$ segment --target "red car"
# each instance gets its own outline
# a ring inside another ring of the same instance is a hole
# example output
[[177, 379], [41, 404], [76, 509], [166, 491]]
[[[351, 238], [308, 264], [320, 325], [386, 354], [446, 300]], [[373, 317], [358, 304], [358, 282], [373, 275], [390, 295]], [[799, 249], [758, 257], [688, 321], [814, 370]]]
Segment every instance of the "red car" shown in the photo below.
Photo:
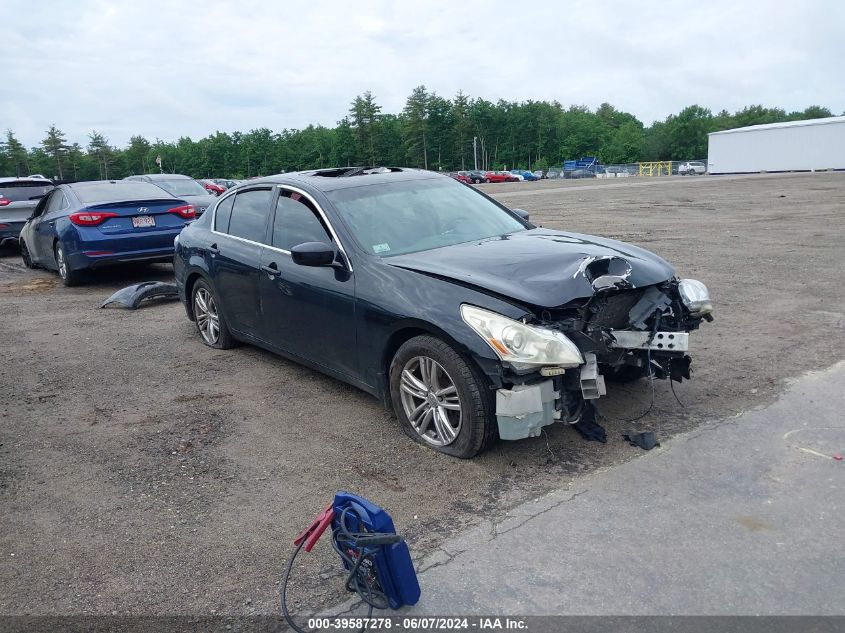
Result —
[[447, 175], [457, 180], [466, 184], [471, 184], [472, 180], [463, 172], [452, 172]]
[[216, 196], [219, 196], [227, 190], [225, 188], [211, 181], [207, 180], [201, 180], [199, 181], [208, 192]]
[[508, 172], [498, 171], [488, 171], [484, 174], [486, 182], [494, 183], [511, 182], [518, 181], [518, 179], [512, 174]]

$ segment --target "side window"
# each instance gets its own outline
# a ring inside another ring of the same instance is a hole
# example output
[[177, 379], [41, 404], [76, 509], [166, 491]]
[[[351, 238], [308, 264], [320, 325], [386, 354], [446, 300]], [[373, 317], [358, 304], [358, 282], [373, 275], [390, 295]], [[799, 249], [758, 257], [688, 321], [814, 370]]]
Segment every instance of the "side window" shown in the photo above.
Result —
[[228, 233], [231, 214], [235, 196], [231, 196], [217, 204], [215, 215], [215, 223], [214, 230], [223, 233]]
[[33, 211], [31, 217], [40, 217], [45, 211], [49, 203], [52, 198], [51, 194], [48, 193], [45, 197], [41, 199]]
[[257, 189], [243, 192], [236, 195], [230, 218], [228, 234], [261, 243], [265, 241], [266, 222], [270, 211], [270, 203], [274, 192], [270, 189]]
[[62, 191], [56, 189], [52, 194], [47, 204], [45, 213], [49, 213], [65, 208], [65, 197]]
[[286, 250], [290, 250], [294, 246], [307, 242], [331, 242], [329, 235], [311, 204], [306, 199], [296, 192], [284, 191], [279, 196], [275, 212], [272, 237], [272, 246]]

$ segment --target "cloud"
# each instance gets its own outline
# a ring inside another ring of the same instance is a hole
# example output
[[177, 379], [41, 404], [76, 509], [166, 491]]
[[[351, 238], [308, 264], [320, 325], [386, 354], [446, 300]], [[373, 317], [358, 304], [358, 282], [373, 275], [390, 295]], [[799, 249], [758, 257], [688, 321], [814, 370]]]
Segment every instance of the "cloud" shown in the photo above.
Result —
[[73, 141], [87, 143], [87, 134], [95, 128], [120, 146], [133, 134], [165, 139], [263, 127], [278, 130], [316, 124], [333, 125], [347, 113], [352, 98], [371, 89], [386, 112], [399, 112], [412, 88], [419, 84], [450, 98], [460, 89], [472, 96], [495, 100], [545, 99], [594, 107], [606, 101], [633, 113], [647, 124], [694, 103], [716, 110], [735, 110], [755, 102], [794, 110], [818, 103], [841, 113], [845, 108], [845, 91], [840, 62], [845, 52], [845, 4], [838, 2], [722, 2], [638, 5], [627, 2], [563, 3], [462, 2], [393, 2], [377, 0], [355, 4], [317, 0], [275, 3], [244, 0], [236, 4], [211, 0], [202, 3], [150, 0], [140, 3], [94, 0], [30, 3], [0, 0], [4, 24], [3, 98], [0, 102], [0, 127], [13, 129], [26, 145], [36, 145], [53, 122]]

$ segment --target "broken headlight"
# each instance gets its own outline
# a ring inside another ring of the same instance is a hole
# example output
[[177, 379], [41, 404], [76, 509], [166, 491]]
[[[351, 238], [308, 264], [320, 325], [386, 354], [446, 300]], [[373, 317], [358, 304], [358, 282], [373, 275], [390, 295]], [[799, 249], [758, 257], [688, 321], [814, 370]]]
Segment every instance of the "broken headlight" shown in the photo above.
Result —
[[693, 316], [703, 316], [712, 312], [712, 304], [708, 289], [702, 282], [692, 279], [682, 279], [678, 285], [681, 300]]
[[493, 312], [463, 303], [461, 307], [461, 314], [464, 321], [489, 344], [501, 360], [509, 362], [517, 369], [527, 369], [535, 367], [550, 365], [573, 367], [583, 364], [584, 360], [577, 346], [563, 334], [551, 329], [528, 325]]

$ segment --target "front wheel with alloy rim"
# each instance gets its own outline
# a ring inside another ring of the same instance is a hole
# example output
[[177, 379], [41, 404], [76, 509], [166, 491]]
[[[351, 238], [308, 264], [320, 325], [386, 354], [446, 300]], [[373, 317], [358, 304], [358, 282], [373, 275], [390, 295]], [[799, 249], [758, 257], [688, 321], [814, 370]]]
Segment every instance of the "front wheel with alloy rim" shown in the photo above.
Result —
[[204, 344], [217, 349], [228, 349], [234, 347], [235, 343], [224, 317], [219, 308], [219, 304], [211, 287], [204, 280], [198, 280], [194, 286], [192, 292], [192, 307], [196, 325]]
[[405, 432], [415, 440], [436, 450], [460, 458], [469, 458], [488, 447], [496, 437], [496, 430], [487, 384], [481, 373], [445, 342], [433, 336], [418, 336], [407, 341], [397, 350], [390, 367], [390, 388], [393, 407]]
[[54, 249], [55, 259], [58, 273], [64, 285], [68, 287], [78, 285], [82, 280], [82, 273], [78, 271], [74, 271], [70, 266], [64, 248], [60, 242], [56, 242]]

